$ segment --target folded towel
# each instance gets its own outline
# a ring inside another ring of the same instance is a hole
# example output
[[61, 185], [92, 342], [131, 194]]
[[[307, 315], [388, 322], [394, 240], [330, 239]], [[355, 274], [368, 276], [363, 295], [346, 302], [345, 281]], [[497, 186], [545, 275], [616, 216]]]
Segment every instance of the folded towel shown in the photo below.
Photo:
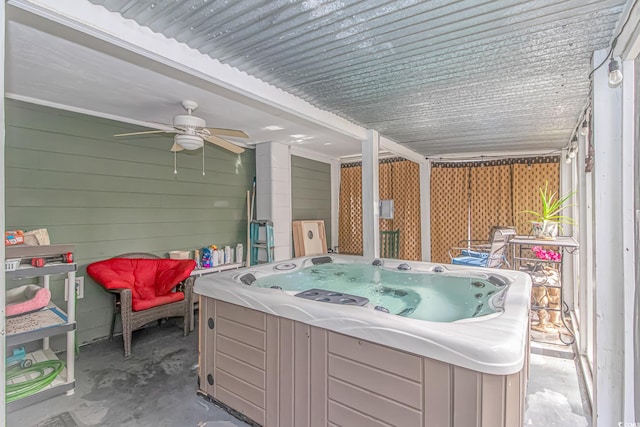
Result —
[[488, 257], [488, 253], [484, 252], [480, 252], [469, 250], [462, 250], [461, 253], [462, 256], [468, 256], [478, 258], [486, 258]]

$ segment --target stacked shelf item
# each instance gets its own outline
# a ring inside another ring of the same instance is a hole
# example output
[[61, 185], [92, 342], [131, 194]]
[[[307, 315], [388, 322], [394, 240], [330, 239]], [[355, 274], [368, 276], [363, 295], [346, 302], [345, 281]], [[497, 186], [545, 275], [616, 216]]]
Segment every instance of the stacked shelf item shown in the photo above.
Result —
[[[35, 341], [42, 341], [41, 349], [26, 354], [26, 358], [35, 363], [58, 359], [49, 346], [49, 337], [66, 334], [66, 357], [64, 368], [49, 385], [39, 391], [7, 403], [7, 411], [13, 411], [64, 393], [72, 396], [75, 386], [74, 368], [75, 346], [75, 303], [76, 299], [75, 286], [69, 285], [68, 290], [66, 311], [51, 302], [41, 310], [6, 318], [6, 344], [8, 348]], [[40, 257], [49, 258], [73, 252], [74, 245], [59, 245], [31, 246], [22, 245], [13, 247], [6, 247], [6, 258], [20, 259], [24, 260], [16, 269], [5, 272], [6, 280], [40, 278], [41, 285], [49, 290], [49, 276], [66, 274], [69, 284], [74, 284], [77, 267], [76, 263], [49, 262], [40, 267], [33, 267], [30, 262], [34, 258]], [[17, 376], [7, 381], [8, 386], [37, 376], [26, 371], [24, 375]]]

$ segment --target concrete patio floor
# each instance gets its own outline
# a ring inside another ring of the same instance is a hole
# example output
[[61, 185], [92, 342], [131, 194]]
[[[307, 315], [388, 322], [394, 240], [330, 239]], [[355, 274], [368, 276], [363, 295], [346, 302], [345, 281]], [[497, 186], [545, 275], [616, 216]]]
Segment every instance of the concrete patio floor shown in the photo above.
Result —
[[591, 410], [582, 379], [579, 374], [579, 368], [577, 364], [575, 354], [571, 346], [557, 345], [533, 341], [531, 345], [530, 366], [530, 373], [527, 394], [525, 418], [524, 426], [550, 427], [555, 426], [592, 427]]

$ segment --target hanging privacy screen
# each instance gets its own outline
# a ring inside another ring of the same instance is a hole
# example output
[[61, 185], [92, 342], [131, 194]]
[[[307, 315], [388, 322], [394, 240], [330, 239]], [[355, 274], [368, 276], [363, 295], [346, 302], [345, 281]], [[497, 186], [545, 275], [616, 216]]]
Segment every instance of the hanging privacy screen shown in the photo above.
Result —
[[485, 240], [489, 237], [489, 231], [492, 226], [516, 226], [518, 235], [528, 235], [531, 228], [529, 215], [521, 212], [525, 210], [541, 211], [539, 188], [548, 181], [550, 191], [557, 192], [559, 188], [559, 156], [474, 162], [432, 162], [431, 183], [431, 240], [432, 262], [449, 263], [448, 249], [459, 241], [468, 239]]
[[[411, 260], [421, 260], [420, 185], [419, 164], [410, 161], [401, 159], [386, 159], [379, 162], [379, 192], [381, 200], [388, 199], [394, 200], [394, 219], [380, 219], [380, 231], [400, 230], [399, 258]], [[362, 255], [363, 251], [362, 218], [362, 168], [361, 163], [342, 164], [340, 188], [339, 231], [339, 253]]]

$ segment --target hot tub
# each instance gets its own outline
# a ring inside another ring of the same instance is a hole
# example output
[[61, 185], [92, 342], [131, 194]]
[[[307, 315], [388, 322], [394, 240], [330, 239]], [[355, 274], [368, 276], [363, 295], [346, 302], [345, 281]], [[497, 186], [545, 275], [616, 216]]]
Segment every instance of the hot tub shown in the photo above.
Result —
[[268, 426], [388, 426], [522, 426], [527, 365], [530, 286], [529, 276], [519, 272], [393, 260], [377, 260], [340, 255], [301, 258], [201, 277], [196, 280], [195, 292], [200, 295], [200, 393], [257, 424]]

